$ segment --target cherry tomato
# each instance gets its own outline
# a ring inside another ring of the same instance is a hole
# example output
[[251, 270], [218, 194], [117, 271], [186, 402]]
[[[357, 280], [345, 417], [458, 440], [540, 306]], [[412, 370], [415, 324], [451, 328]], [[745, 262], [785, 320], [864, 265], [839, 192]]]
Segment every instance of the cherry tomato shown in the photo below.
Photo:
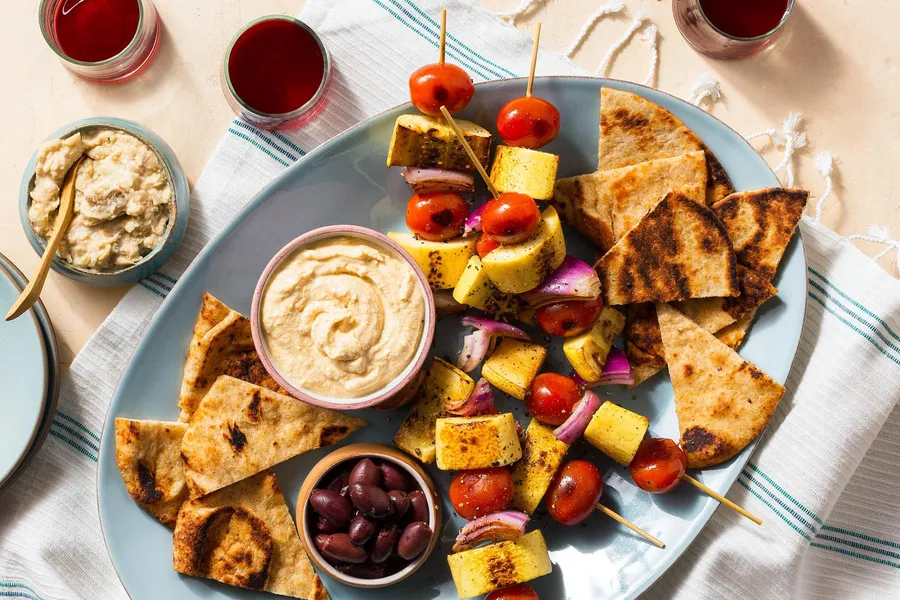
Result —
[[476, 243], [476, 250], [479, 256], [483, 258], [498, 247], [500, 246], [500, 243], [493, 239], [483, 234], [482, 234]]
[[630, 473], [636, 485], [647, 492], [654, 493], [666, 493], [675, 487], [686, 472], [687, 464], [686, 455], [674, 440], [663, 438], [649, 438], [642, 441], [630, 465]]
[[474, 93], [474, 86], [472, 80], [462, 68], [456, 65], [447, 63], [443, 64], [435, 63], [418, 68], [410, 77], [409, 84], [411, 100], [414, 106], [423, 113], [434, 116], [441, 116], [440, 107], [444, 105], [451, 114], [461, 111], [470, 101]]
[[513, 586], [494, 591], [487, 596], [484, 600], [539, 600], [539, 596], [534, 589], [526, 584], [518, 584]]
[[454, 238], [460, 235], [466, 218], [469, 213], [468, 205], [462, 197], [454, 193], [414, 194], [410, 199], [407, 206], [406, 219], [407, 226], [416, 234], [424, 239], [431, 241], [442, 241]]
[[536, 319], [543, 330], [549, 334], [566, 337], [575, 336], [589, 329], [599, 317], [603, 307], [602, 299], [598, 298], [594, 300], [572, 300], [556, 302], [542, 306], [536, 309]]
[[551, 483], [546, 496], [545, 505], [550, 515], [559, 522], [565, 525], [575, 525], [585, 520], [593, 511], [602, 493], [603, 483], [600, 472], [592, 463], [582, 460], [573, 460], [563, 465], [559, 470]]
[[449, 490], [449, 496], [454, 510], [465, 519], [471, 520], [495, 512], [505, 510], [512, 498], [514, 489], [511, 475], [508, 469], [501, 467], [463, 471], [459, 472], [452, 481]]
[[540, 219], [540, 212], [534, 200], [525, 194], [507, 192], [488, 202], [482, 215], [482, 230], [486, 235], [503, 244], [512, 244], [524, 241], [533, 236], [537, 230]]
[[571, 378], [555, 373], [543, 373], [534, 378], [525, 397], [527, 407], [534, 417], [545, 424], [557, 426], [562, 424], [570, 415], [573, 407], [580, 399], [582, 395], [576, 382]]
[[497, 128], [500, 136], [508, 145], [536, 149], [548, 143], [557, 137], [560, 127], [560, 113], [554, 105], [540, 98], [532, 96], [514, 99], [502, 107], [498, 115]]

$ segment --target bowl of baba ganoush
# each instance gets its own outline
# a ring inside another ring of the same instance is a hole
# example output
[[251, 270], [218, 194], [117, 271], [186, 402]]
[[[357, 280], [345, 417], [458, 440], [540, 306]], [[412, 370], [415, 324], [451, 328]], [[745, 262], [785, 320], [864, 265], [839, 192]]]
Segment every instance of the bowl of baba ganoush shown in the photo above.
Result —
[[137, 282], [155, 272], [172, 254], [183, 239], [189, 214], [189, 188], [181, 167], [171, 148], [155, 133], [135, 122], [112, 118], [91, 118], [75, 122], [56, 131], [39, 146], [27, 166], [20, 191], [20, 219], [30, 242], [37, 253], [41, 255], [54, 230], [59, 206], [59, 193], [67, 171], [81, 156], [85, 156], [76, 175], [74, 216], [51, 266], [54, 270], [77, 281], [94, 285], [118, 285]]
[[385, 405], [416, 391], [422, 380], [420, 375], [433, 340], [436, 320], [434, 299], [424, 272], [403, 248], [383, 234], [360, 226], [342, 225], [318, 228], [300, 236], [281, 249], [262, 272], [252, 300], [250, 320], [253, 341], [262, 362], [269, 374], [295, 397], [318, 406], [340, 410], [360, 409]]

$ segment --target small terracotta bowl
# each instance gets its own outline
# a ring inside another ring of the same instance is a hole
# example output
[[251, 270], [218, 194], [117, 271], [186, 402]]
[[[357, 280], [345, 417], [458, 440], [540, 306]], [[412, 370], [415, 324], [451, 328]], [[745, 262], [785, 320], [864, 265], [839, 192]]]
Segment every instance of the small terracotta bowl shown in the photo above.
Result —
[[[407, 395], [422, 377], [417, 377], [422, 369], [434, 337], [436, 318], [434, 297], [425, 275], [413, 258], [398, 244], [383, 234], [364, 227], [349, 225], [337, 225], [315, 229], [296, 238], [281, 249], [268, 264], [259, 279], [253, 296], [250, 317], [253, 342], [262, 363], [270, 375], [294, 397], [320, 407], [337, 410], [352, 410], [376, 407], [381, 404], [389, 404], [400, 394]], [[328, 397], [296, 386], [278, 370], [270, 356], [260, 322], [262, 298], [271, 275], [282, 262], [300, 248], [332, 237], [353, 237], [362, 239], [398, 256], [408, 264], [418, 280], [425, 302], [425, 316], [422, 334], [414, 357], [406, 367], [396, 378], [380, 389], [358, 398], [345, 399]]]
[[[371, 589], [385, 587], [406, 579], [426, 561], [436, 546], [439, 539], [442, 522], [441, 505], [435, 483], [418, 462], [408, 455], [393, 447], [376, 443], [361, 443], [340, 448], [329, 454], [316, 464], [307, 476], [301, 487], [298, 497], [296, 521], [302, 544], [313, 563], [332, 578], [349, 586]], [[391, 463], [403, 469], [424, 493], [427, 501], [430, 517], [429, 525], [433, 532], [432, 538], [426, 549], [416, 558], [400, 571], [378, 579], [364, 579], [347, 575], [339, 571], [324, 559], [313, 543], [314, 532], [309, 529], [311, 510], [308, 500], [310, 493], [321, 485], [326, 476], [336, 472], [338, 467], [344, 463], [354, 463], [364, 457]]]

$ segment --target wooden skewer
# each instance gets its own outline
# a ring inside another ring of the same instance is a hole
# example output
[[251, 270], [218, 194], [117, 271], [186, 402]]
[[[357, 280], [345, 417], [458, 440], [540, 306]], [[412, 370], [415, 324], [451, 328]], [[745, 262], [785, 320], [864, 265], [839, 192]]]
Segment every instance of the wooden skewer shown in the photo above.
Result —
[[744, 509], [689, 475], [685, 474], [681, 477], [699, 489], [730, 508], [759, 525], [762, 525], [762, 520], [748, 512], [748, 511]]
[[439, 47], [439, 63], [442, 67], [445, 62], [446, 29], [446, 24], [447, 10], [442, 8], [441, 15], [441, 25]]
[[466, 140], [462, 132], [445, 106], [440, 107], [441, 112], [456, 135], [459, 141], [468, 155], [470, 160], [474, 165], [483, 179], [494, 198], [499, 197], [500, 193], [481, 164], [474, 152]]
[[596, 509], [610, 517], [639, 535], [648, 541], [660, 548], [665, 548], [665, 544], [660, 540], [632, 523], [617, 513], [605, 506], [598, 503]]
[[533, 47], [530, 69], [526, 92], [526, 97], [531, 97], [532, 93], [538, 53], [541, 30], [542, 25], [539, 21], [536, 26]]

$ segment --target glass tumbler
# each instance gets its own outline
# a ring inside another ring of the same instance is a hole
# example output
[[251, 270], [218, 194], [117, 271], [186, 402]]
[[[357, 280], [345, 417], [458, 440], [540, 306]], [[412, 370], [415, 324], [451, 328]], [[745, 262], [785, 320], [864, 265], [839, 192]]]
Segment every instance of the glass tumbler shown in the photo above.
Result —
[[[697, 51], [712, 58], [727, 59], [737, 59], [754, 55], [772, 44], [783, 32], [794, 6], [794, 0], [788, 0], [784, 14], [778, 23], [769, 31], [753, 37], [741, 37], [730, 34], [716, 27], [705, 14], [699, 0], [673, 0], [672, 5], [674, 18], [680, 32], [687, 42]], [[751, 3], [755, 0], [744, 0]]]

